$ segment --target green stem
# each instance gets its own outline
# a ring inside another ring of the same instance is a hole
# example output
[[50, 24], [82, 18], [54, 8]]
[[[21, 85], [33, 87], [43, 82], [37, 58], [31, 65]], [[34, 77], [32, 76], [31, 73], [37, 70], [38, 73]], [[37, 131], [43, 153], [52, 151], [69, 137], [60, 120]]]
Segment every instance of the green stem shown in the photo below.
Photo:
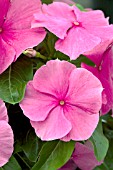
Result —
[[38, 52], [36, 52], [36, 57], [39, 58], [46, 60], [47, 58]]
[[17, 153], [16, 153], [18, 156], [25, 164], [30, 170], [31, 168], [23, 158]]

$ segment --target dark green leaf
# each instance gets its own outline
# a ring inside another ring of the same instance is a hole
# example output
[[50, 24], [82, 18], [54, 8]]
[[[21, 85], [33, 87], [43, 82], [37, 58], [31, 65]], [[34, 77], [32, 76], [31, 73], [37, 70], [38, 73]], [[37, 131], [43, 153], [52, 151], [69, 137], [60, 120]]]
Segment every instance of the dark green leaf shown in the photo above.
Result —
[[20, 166], [14, 156], [12, 156], [7, 164], [0, 168], [0, 170], [22, 170]]
[[32, 79], [33, 75], [33, 72], [32, 63], [31, 63], [29, 58], [27, 57], [20, 57], [17, 61], [10, 66], [4, 73], [0, 75], [0, 98], [4, 100], [6, 102], [13, 104], [15, 104], [21, 101], [24, 96], [25, 89], [26, 85], [27, 82]]
[[42, 3], [49, 4], [53, 2], [52, 0], [42, 0]]
[[105, 162], [109, 169], [109, 170], [113, 170], [113, 139], [110, 139], [109, 143], [109, 147], [108, 152], [105, 158]]
[[94, 149], [95, 155], [98, 161], [100, 161], [104, 159], [107, 153], [109, 145], [109, 143], [106, 137], [104, 136], [102, 128], [102, 125], [101, 120], [98, 125], [91, 138], [90, 139], [90, 140], [93, 144], [94, 145]]
[[76, 143], [72, 141], [68, 142], [64, 142], [59, 140], [55, 140], [57, 141], [46, 142], [42, 148], [39, 154], [39, 160], [34, 166], [32, 169], [33, 170], [55, 170], [59, 168], [67, 162], [71, 156], [74, 149], [75, 144]]
[[21, 146], [26, 156], [30, 161], [35, 162], [36, 162], [36, 161], [38, 157], [38, 139], [34, 132], [30, 132], [28, 133], [23, 145]]
[[109, 169], [105, 163], [102, 164], [94, 169], [95, 170], [109, 170]]

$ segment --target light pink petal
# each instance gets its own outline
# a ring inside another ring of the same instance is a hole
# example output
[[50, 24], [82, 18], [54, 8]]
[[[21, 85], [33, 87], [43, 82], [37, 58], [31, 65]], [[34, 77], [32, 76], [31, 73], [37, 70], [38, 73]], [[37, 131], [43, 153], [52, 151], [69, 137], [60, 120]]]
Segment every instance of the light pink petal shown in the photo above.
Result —
[[72, 25], [75, 20], [76, 19], [74, 14], [72, 10], [74, 9], [68, 5], [64, 3], [59, 2], [55, 2], [49, 5], [43, 4], [42, 9], [43, 10], [34, 15], [35, 17], [36, 23], [35, 21], [32, 25], [32, 27], [44, 27], [48, 29], [49, 31], [53, 33], [60, 38], [63, 39], [66, 35], [67, 30], [72, 27]]
[[57, 104], [55, 98], [52, 96], [46, 95], [42, 93], [39, 92], [35, 89], [34, 88], [32, 84], [32, 81], [30, 81], [27, 85], [27, 86], [24, 99], [21, 101], [20, 106], [23, 111], [24, 115], [28, 117], [30, 120], [37, 121], [41, 121], [45, 120], [49, 113]]
[[27, 29], [23, 30], [25, 29], [21, 30], [11, 30], [11, 28], [7, 29], [9, 28], [6, 28], [3, 35], [2, 36], [6, 42], [14, 48], [16, 52], [16, 58], [25, 50], [28, 48], [31, 48], [37, 45], [42, 42], [46, 35], [46, 31], [45, 33], [44, 29]]
[[14, 143], [13, 137], [13, 133], [11, 128], [7, 123], [6, 121], [0, 121], [0, 167], [7, 163], [12, 154], [13, 150], [13, 141]]
[[19, 29], [23, 29], [30, 28], [31, 26], [31, 22], [33, 19], [33, 14], [38, 11], [41, 7], [41, 1], [39, 0], [12, 0], [11, 2], [11, 6], [9, 10], [8, 9], [7, 17], [5, 22], [7, 25], [10, 24], [11, 28], [15, 30]]
[[0, 27], [1, 27], [7, 14], [8, 9], [10, 4], [10, 0], [0, 0], [0, 10], [1, 8], [0, 13]]
[[35, 88], [41, 92], [48, 93], [53, 95], [60, 99], [61, 99], [66, 95], [68, 87], [68, 79], [72, 71], [72, 70], [76, 68], [74, 65], [66, 61], [54, 60], [50, 60], [52, 61], [47, 62], [47, 64], [43, 66], [39, 69], [37, 71], [34, 76], [33, 83], [34, 88]]
[[71, 59], [77, 59], [75, 58], [79, 57], [79, 55], [91, 50], [97, 45], [99, 44], [101, 40], [97, 37], [92, 35], [93, 34], [88, 33], [87, 30], [86, 30], [81, 27], [73, 27], [73, 28], [69, 30], [67, 37], [63, 40], [58, 40], [55, 45], [55, 49], [58, 50], [67, 55], [70, 56]]
[[8, 119], [7, 110], [4, 102], [0, 99], [0, 121], [3, 120], [7, 122], [8, 122]]
[[113, 25], [108, 25], [110, 26], [105, 26], [98, 28], [100, 27], [89, 26], [87, 27], [87, 31], [95, 36], [100, 37], [102, 41], [103, 42], [111, 39], [112, 41], [113, 39]]
[[[91, 111], [91, 109], [87, 111], [87, 107], [86, 110], [82, 108], [74, 106], [67, 105], [69, 106], [65, 107], [64, 114], [67, 119], [68, 120], [69, 120], [72, 126], [72, 128], [70, 132], [64, 137], [60, 140], [66, 141], [70, 141], [71, 139], [77, 141], [83, 140], [87, 140], [93, 133], [98, 123], [99, 119], [99, 113], [92, 114]], [[78, 98], [78, 95], [77, 96]]]
[[83, 68], [78, 68], [74, 70], [70, 76], [69, 81], [69, 87], [68, 92], [66, 98], [66, 102], [75, 106], [79, 108], [84, 110], [86, 113], [93, 114], [98, 114], [99, 111], [101, 107], [102, 103], [102, 94], [103, 88], [101, 83], [97, 77], [92, 74], [92, 73], [87, 70]]
[[89, 28], [90, 26], [93, 27], [97, 27], [99, 29], [103, 26], [107, 26], [109, 25], [108, 18], [105, 18], [104, 13], [100, 10], [96, 10], [86, 11], [88, 12], [80, 11], [76, 6], [72, 7], [74, 8], [75, 15], [77, 16], [77, 20], [82, 23], [82, 26], [86, 28]]
[[92, 170], [97, 166], [99, 166], [102, 162], [103, 161], [99, 162], [98, 162], [94, 154], [94, 150], [92, 144], [90, 147], [88, 143], [90, 142], [88, 141], [84, 144], [86, 145], [80, 144], [82, 143], [77, 142], [75, 146], [75, 150], [73, 154], [73, 160], [76, 164], [81, 170]]
[[31, 124], [33, 128], [34, 128], [37, 135], [37, 136], [41, 138], [41, 140], [52, 140], [59, 139], [63, 137], [69, 133], [72, 127], [70, 123], [65, 117], [63, 112], [63, 108], [59, 106], [58, 106], [51, 111], [46, 119], [46, 120], [38, 122], [34, 121], [35, 122], [31, 121]]
[[15, 50], [9, 45], [1, 38], [1, 34], [0, 36], [0, 74], [7, 69], [12, 62], [13, 62], [15, 55]]

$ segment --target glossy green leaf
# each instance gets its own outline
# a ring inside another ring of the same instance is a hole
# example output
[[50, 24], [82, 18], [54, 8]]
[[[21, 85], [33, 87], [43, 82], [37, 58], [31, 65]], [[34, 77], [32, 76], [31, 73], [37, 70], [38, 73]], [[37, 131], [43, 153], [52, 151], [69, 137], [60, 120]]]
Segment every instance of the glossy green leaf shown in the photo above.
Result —
[[38, 139], [34, 132], [29, 132], [27, 135], [23, 145], [21, 146], [26, 156], [30, 161], [35, 162], [36, 162], [36, 161], [38, 157]]
[[94, 169], [95, 170], [110, 170], [104, 162], [103, 164], [102, 164]]
[[42, 148], [39, 154], [39, 159], [37, 163], [33, 166], [32, 170], [55, 170], [59, 168], [67, 162], [71, 156], [74, 149], [75, 144], [76, 143], [72, 141], [68, 142], [64, 142], [59, 140], [55, 140], [57, 141], [46, 142]]
[[31, 63], [29, 58], [27, 57], [20, 57], [17, 61], [10, 66], [4, 73], [0, 75], [0, 98], [4, 100], [6, 102], [13, 104], [15, 104], [21, 101], [24, 96], [25, 89], [26, 85], [27, 82], [32, 79], [33, 75], [33, 72], [32, 63]]
[[94, 149], [95, 155], [98, 161], [100, 161], [104, 159], [107, 153], [109, 145], [108, 139], [104, 136], [102, 128], [102, 125], [101, 120], [98, 125], [91, 138], [90, 139], [90, 140], [93, 144], [94, 145]]
[[20, 166], [14, 156], [12, 156], [9, 160], [9, 162], [7, 164], [0, 168], [0, 170], [22, 170]]

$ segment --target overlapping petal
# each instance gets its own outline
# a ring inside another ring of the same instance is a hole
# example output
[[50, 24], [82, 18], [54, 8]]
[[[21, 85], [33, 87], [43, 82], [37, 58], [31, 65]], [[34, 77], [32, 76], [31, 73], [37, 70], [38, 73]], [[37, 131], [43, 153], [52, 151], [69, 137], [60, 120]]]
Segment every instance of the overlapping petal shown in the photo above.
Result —
[[64, 115], [63, 110], [63, 108], [59, 106], [58, 106], [52, 110], [49, 114], [45, 121], [36, 121], [38, 122], [34, 121], [35, 122], [31, 121], [31, 124], [35, 130], [35, 131], [37, 135], [38, 136], [43, 140], [52, 140], [59, 139], [68, 134], [70, 131], [72, 127], [71, 123], [68, 121]]
[[68, 79], [73, 69], [75, 69], [75, 66], [73, 64], [69, 63], [66, 61], [54, 60], [50, 60], [52, 61], [47, 62], [46, 66], [42, 66], [39, 70], [38, 69], [34, 76], [33, 82], [33, 86], [38, 90], [41, 92], [47, 93], [51, 94], [60, 99], [61, 99], [65, 96], [68, 89], [69, 84], [68, 83]]
[[103, 90], [102, 84], [101, 83], [98, 78], [97, 78], [90, 72], [85, 69], [81, 68], [76, 68], [78, 69], [73, 70], [69, 78], [69, 87], [68, 92], [66, 98], [66, 102], [72, 105], [84, 110], [85, 112], [90, 114], [94, 114], [98, 113], [98, 112], [101, 108], [102, 103], [101, 94]]
[[26, 91], [24, 99], [20, 104], [20, 106], [22, 109], [24, 113], [30, 120], [35, 121], [44, 121], [49, 114], [49, 113], [57, 104], [57, 103], [55, 99], [52, 95], [47, 95], [43, 93], [41, 93], [34, 88], [33, 86], [33, 82], [31, 82], [33, 81], [29, 82], [26, 88]]
[[14, 51], [14, 47], [13, 49], [12, 46], [6, 43], [1, 37], [1, 34], [0, 36], [0, 74], [8, 68], [8, 67], [13, 61], [16, 54], [15, 49]]
[[75, 19], [75, 16], [73, 12], [72, 13], [72, 8], [68, 5], [64, 3], [55, 2], [52, 4], [48, 5], [44, 4], [41, 11], [34, 15], [36, 21], [32, 23], [32, 27], [44, 27], [46, 28], [57, 36], [62, 39], [66, 36], [67, 33], [66, 33], [69, 28], [71, 28], [73, 23]]
[[64, 40], [59, 39], [56, 43], [55, 45], [55, 49], [61, 51], [61, 52], [66, 54], [66, 55], [70, 56], [70, 57], [72, 60], [77, 58], [81, 54], [85, 53], [86, 51], [90, 51], [92, 49], [101, 42], [101, 39], [98, 37], [92, 35], [94, 34], [91, 34], [86, 30], [80, 27], [75, 27], [71, 28], [68, 32], [67, 35]]
[[5, 24], [5, 30], [3, 34], [2, 35], [3, 38], [7, 43], [8, 44], [14, 48], [16, 52], [16, 54], [15, 58], [12, 59], [16, 60], [18, 57], [25, 49], [33, 47], [42, 42], [42, 41], [45, 37], [46, 36], [46, 32], [42, 28], [38, 29], [29, 29], [17, 30], [13, 30], [10, 28], [6, 27], [6, 26]]
[[87, 111], [87, 107], [86, 109], [74, 106], [67, 105], [64, 110], [64, 114], [67, 119], [71, 123], [72, 127], [71, 131], [64, 137], [60, 140], [66, 141], [70, 141], [71, 139], [76, 141], [85, 140], [86, 140], [91, 136], [95, 129], [98, 123], [99, 119], [99, 113], [92, 114], [90, 110]]

